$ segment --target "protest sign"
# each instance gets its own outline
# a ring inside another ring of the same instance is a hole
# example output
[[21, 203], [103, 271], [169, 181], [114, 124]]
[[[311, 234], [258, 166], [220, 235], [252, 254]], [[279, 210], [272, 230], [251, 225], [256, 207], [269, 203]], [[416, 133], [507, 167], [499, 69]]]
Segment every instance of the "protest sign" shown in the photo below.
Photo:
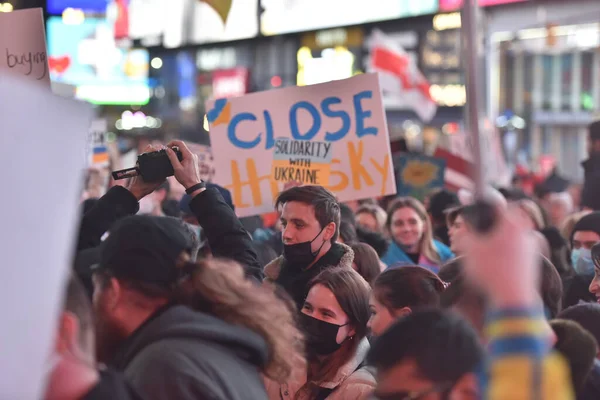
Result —
[[335, 193], [340, 201], [346, 201], [394, 194], [396, 190], [387, 127], [377, 74], [364, 74], [347, 79], [316, 85], [288, 88], [252, 94], [236, 98], [207, 101], [207, 118], [210, 124], [211, 145], [215, 160], [215, 182], [230, 190], [239, 216], [248, 216], [273, 211], [273, 201], [286, 184], [292, 182], [321, 185]]
[[21, 75], [35, 81], [39, 81], [50, 87], [43, 14], [41, 8], [35, 8], [15, 11], [8, 13], [0, 13], [0, 69], [10, 70], [14, 74]]
[[87, 138], [85, 133], [89, 128], [93, 110], [86, 104], [55, 96], [47, 88], [5, 72], [0, 72], [0, 93], [8, 94], [0, 97], [0, 168], [3, 172], [3, 183], [18, 195], [5, 197], [0, 208], [0, 235], [5, 273], [0, 283], [0, 313], [3, 325], [0, 334], [0, 399], [42, 399], [45, 375], [52, 365], [55, 333], [65, 280], [70, 268], [79, 209], [78, 202], [86, 159], [82, 158]]
[[421, 154], [405, 154], [394, 155], [394, 164], [397, 186], [397, 193], [401, 196], [411, 196], [423, 200], [427, 194], [434, 190], [443, 188], [446, 165], [446, 161], [442, 159], [431, 157]]
[[110, 159], [108, 150], [106, 137], [107, 135], [107, 123], [106, 119], [96, 119], [92, 121], [90, 128], [90, 136], [88, 146], [88, 165], [99, 167], [107, 167], [110, 163]]

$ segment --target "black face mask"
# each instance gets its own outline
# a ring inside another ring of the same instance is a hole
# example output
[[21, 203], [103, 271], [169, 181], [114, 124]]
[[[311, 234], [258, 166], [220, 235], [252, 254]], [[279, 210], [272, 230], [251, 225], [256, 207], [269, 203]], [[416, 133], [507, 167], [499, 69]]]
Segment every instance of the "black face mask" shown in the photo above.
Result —
[[303, 313], [300, 313], [300, 325], [306, 337], [306, 349], [308, 353], [319, 355], [329, 355], [341, 348], [342, 344], [338, 344], [336, 340], [340, 328], [349, 324], [339, 325], [333, 324], [314, 318]]
[[315, 237], [313, 240], [305, 242], [288, 245], [284, 244], [283, 247], [283, 255], [287, 263], [302, 268], [308, 267], [316, 258], [325, 243], [325, 240], [314, 254], [312, 251], [312, 244], [320, 235], [324, 229], [323, 227], [320, 232]]

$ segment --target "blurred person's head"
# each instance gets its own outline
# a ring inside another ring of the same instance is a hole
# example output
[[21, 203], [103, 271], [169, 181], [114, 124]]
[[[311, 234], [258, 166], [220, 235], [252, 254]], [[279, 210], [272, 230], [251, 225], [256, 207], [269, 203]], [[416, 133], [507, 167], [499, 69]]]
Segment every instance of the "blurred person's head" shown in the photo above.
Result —
[[340, 223], [338, 242], [346, 244], [350, 244], [358, 241], [357, 234], [355, 226], [348, 222], [343, 219]]
[[594, 268], [594, 274], [591, 282], [589, 288], [589, 292], [593, 294], [596, 298], [598, 303], [600, 303], [600, 264], [598, 259], [598, 255], [600, 252], [600, 242], [599, 244], [594, 245], [591, 252], [595, 256], [592, 256], [592, 264]]
[[554, 227], [561, 227], [563, 223], [566, 219], [574, 210], [573, 200], [571, 196], [568, 192], [562, 192], [560, 193], [552, 193], [548, 196], [547, 203], [547, 211], [549, 216], [550, 222]]
[[360, 274], [371, 287], [375, 279], [381, 272], [380, 261], [378, 255], [372, 247], [364, 243], [352, 243], [350, 246], [354, 252], [354, 258], [352, 268]]
[[71, 276], [68, 281], [62, 309], [59, 317], [53, 350], [49, 360], [49, 374], [47, 381], [46, 393], [44, 399], [49, 400], [73, 400], [82, 398], [100, 380], [96, 367], [94, 336], [94, 324], [91, 304], [84, 287], [75, 276]]
[[457, 207], [452, 209], [447, 212], [447, 223], [451, 250], [456, 254], [461, 254], [465, 251], [461, 246], [461, 241], [464, 236], [468, 231], [463, 215], [464, 207]]
[[440, 296], [444, 289], [444, 283], [433, 273], [425, 268], [410, 266], [387, 269], [379, 275], [372, 286], [370, 301], [371, 316], [369, 322], [369, 327], [374, 335], [379, 336], [386, 330], [399, 318], [407, 315], [420, 308], [438, 307], [440, 302]]
[[[582, 327], [590, 333], [595, 339], [597, 343], [600, 343], [600, 304], [594, 303], [581, 303], [565, 309], [558, 314], [557, 318], [564, 320], [569, 320], [577, 322]], [[596, 357], [600, 357], [600, 353], [596, 353]]]
[[574, 228], [577, 223], [580, 219], [589, 214], [593, 211], [585, 210], [570, 215], [566, 218], [561, 227], [559, 227], [561, 234], [564, 238], [568, 240], [569, 245], [570, 249], [572, 245], [571, 240]]
[[556, 341], [554, 345], [554, 349], [565, 358], [569, 366], [571, 374], [571, 380], [573, 388], [576, 393], [580, 392], [583, 388], [589, 374], [592, 369], [598, 350], [597, 343], [593, 336], [576, 322], [562, 319], [556, 319], [549, 322], [552, 328], [556, 337]]
[[380, 233], [384, 232], [387, 214], [383, 209], [377, 205], [371, 204], [365, 204], [360, 206], [356, 212], [356, 220], [358, 225], [371, 231]]
[[468, 281], [464, 275], [463, 270], [463, 261], [464, 257], [459, 257], [442, 266], [439, 272], [439, 277], [449, 284], [440, 297], [440, 303], [443, 308], [451, 310], [460, 315], [471, 324], [482, 337], [485, 324], [485, 314], [488, 303], [486, 297], [483, 292]]
[[377, 387], [374, 395], [379, 399], [404, 399], [411, 395], [415, 398], [431, 400], [451, 399], [456, 400], [479, 398], [480, 393], [476, 370], [483, 360], [484, 352], [476, 334], [466, 321], [455, 315], [441, 310], [421, 310], [399, 320], [374, 342], [368, 360], [377, 370]]
[[[443, 307], [454, 309], [470, 321], [480, 332], [483, 327], [487, 302], [483, 293], [469, 283], [464, 274], [464, 257], [459, 257], [444, 265], [440, 270], [439, 276], [450, 284], [442, 295], [441, 302]], [[561, 278], [556, 269], [548, 259], [540, 254], [539, 259], [540, 278], [538, 292], [543, 302], [545, 308], [550, 318], [554, 317], [561, 311], [563, 290]]]
[[600, 212], [593, 212], [581, 218], [574, 226], [571, 238], [571, 258], [572, 266], [579, 275], [585, 276], [593, 274], [594, 270], [591, 254], [591, 250], [594, 245], [600, 242]]
[[434, 226], [444, 225], [446, 222], [446, 212], [450, 209], [459, 206], [460, 204], [458, 197], [456, 194], [445, 189], [443, 189], [432, 195], [429, 202], [428, 211]]
[[570, 256], [570, 252], [567, 240], [565, 239], [555, 227], [549, 227], [542, 230], [541, 233], [545, 238], [548, 244], [550, 250], [550, 254], [549, 258], [551, 262], [557, 270], [560, 276], [563, 277], [573, 275], [574, 272], [570, 264], [569, 258]]
[[139, 206], [140, 208], [138, 214], [143, 215], [149, 215], [160, 216], [164, 215], [162, 207], [163, 202], [167, 200], [169, 195], [170, 187], [169, 182], [166, 180], [162, 185], [150, 194], [142, 198], [139, 202]]
[[358, 225], [356, 229], [357, 236], [359, 241], [367, 244], [371, 246], [376, 252], [379, 258], [383, 257], [383, 256], [387, 251], [389, 247], [389, 242], [383, 234], [366, 229]]
[[310, 266], [328, 252], [332, 244], [338, 239], [340, 222], [340, 206], [334, 195], [326, 189], [320, 186], [301, 186], [291, 188], [280, 193], [275, 203], [276, 208], [281, 210], [282, 236], [284, 247], [283, 255], [288, 263], [297, 264], [303, 268]]
[[587, 146], [589, 156], [594, 156], [600, 154], [600, 121], [596, 121], [591, 123], [588, 127], [588, 137]]
[[[337, 267], [326, 269], [310, 282], [310, 289], [300, 313], [300, 325], [306, 336], [306, 346], [307, 357], [310, 362], [309, 371], [309, 382], [326, 382], [338, 373], [339, 368], [353, 358], [360, 343], [367, 334], [367, 325], [369, 317], [369, 285], [354, 269]], [[312, 384], [307, 384], [304, 389], [309, 390], [315, 389]]]
[[523, 199], [516, 202], [519, 208], [524, 214], [529, 222], [529, 229], [534, 230], [540, 230], [545, 228], [545, 223], [543, 215], [541, 210], [539, 206], [533, 201], [529, 199]]
[[340, 209], [340, 223], [345, 221], [354, 226], [356, 226], [356, 221], [355, 214], [352, 207], [345, 203], [339, 203]]
[[179, 220], [164, 217], [134, 216], [125, 218], [117, 223], [103, 243], [99, 264], [94, 273], [94, 291], [93, 302], [96, 319], [96, 350], [100, 362], [110, 362], [121, 344], [146, 321], [166, 305], [180, 304], [213, 316], [231, 324], [247, 328], [262, 337], [268, 346], [271, 357], [261, 372], [274, 379], [285, 379], [300, 356], [295, 343], [300, 334], [296, 331], [290, 311], [278, 300], [272, 290], [254, 285], [247, 281], [241, 266], [233, 262], [211, 259], [191, 263], [192, 237]]
[[386, 222], [386, 226], [394, 242], [405, 251], [409, 253], [419, 253], [425, 256], [430, 260], [435, 262], [439, 262], [440, 258], [435, 248], [433, 238], [432, 225], [429, 217], [423, 204], [416, 199], [411, 197], [401, 197], [391, 203], [388, 210], [388, 218]]

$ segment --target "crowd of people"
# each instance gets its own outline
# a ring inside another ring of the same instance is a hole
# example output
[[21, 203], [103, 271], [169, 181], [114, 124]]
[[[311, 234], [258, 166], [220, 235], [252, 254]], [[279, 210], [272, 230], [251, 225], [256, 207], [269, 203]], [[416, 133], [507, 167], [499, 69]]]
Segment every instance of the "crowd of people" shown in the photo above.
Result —
[[[150, 399], [228, 399], [311, 400], [330, 399], [433, 400], [454, 399], [600, 399], [600, 211], [594, 211], [596, 162], [600, 157], [600, 122], [590, 125], [590, 156], [581, 200], [568, 185], [557, 189], [542, 186], [530, 197], [516, 187], [489, 190], [485, 198], [495, 214], [491, 231], [479, 232], [472, 218], [478, 212], [472, 195], [441, 190], [422, 202], [412, 197], [372, 199], [345, 204], [321, 186], [294, 185], [281, 192], [275, 201], [278, 219], [268, 226], [261, 218], [238, 219], [229, 191], [215, 184], [202, 182], [196, 157], [183, 142], [175, 141], [164, 147], [173, 166], [175, 181], [187, 192], [174, 198], [170, 193], [173, 184], [144, 182], [141, 177], [132, 178], [126, 187], [113, 186], [104, 196], [84, 203], [72, 276], [68, 283], [49, 367], [46, 399]], [[170, 147], [179, 146], [183, 156], [181, 162]]]

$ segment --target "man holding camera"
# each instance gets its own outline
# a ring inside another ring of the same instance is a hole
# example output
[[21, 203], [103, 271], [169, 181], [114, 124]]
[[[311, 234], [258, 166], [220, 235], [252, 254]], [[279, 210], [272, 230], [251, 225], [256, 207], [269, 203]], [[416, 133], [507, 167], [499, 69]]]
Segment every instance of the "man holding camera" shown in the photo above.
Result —
[[[211, 189], [208, 196], [197, 196], [206, 190], [204, 182], [201, 180], [197, 156], [191, 152], [184, 142], [176, 140], [171, 142], [163, 149], [153, 146], [148, 146], [145, 152], [150, 152], [164, 150], [169, 158], [176, 176], [191, 198], [189, 206], [205, 234], [212, 253], [216, 257], [232, 259], [245, 267], [246, 275], [259, 281], [263, 280], [262, 267], [258, 262], [251, 239], [232, 209], [224, 200], [217, 190]], [[126, 187], [116, 186], [112, 188], [83, 216], [77, 245], [78, 257], [86, 259], [82, 266], [76, 264], [77, 273], [89, 290], [91, 286], [91, 273], [88, 266], [97, 263], [98, 246], [102, 243], [102, 238], [114, 223], [127, 216], [136, 214], [139, 209], [139, 201], [161, 186], [165, 180], [154, 182], [145, 182], [141, 176], [134, 176]], [[181, 153], [180, 159], [171, 147], [178, 147]]]

